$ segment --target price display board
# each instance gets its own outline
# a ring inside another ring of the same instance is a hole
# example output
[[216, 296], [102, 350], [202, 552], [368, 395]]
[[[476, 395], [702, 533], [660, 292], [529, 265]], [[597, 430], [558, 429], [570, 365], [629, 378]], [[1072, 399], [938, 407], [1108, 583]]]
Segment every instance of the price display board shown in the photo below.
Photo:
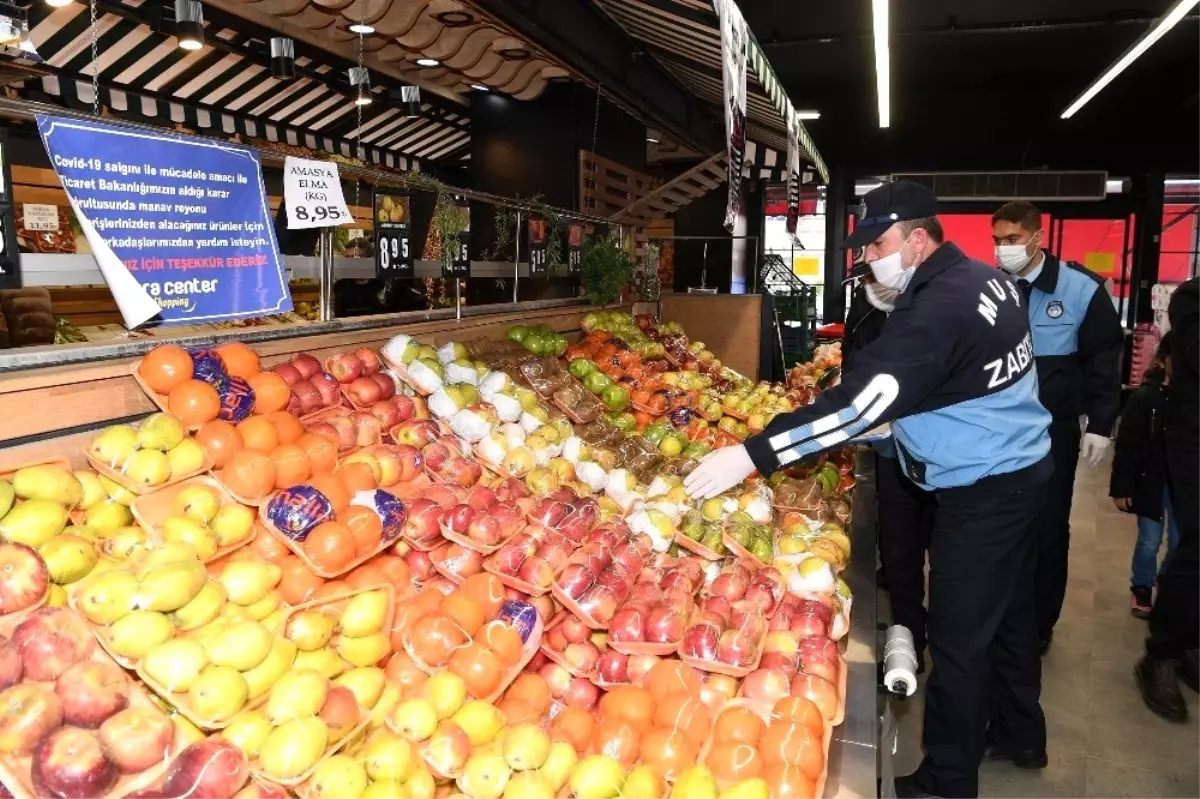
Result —
[[454, 195], [453, 202], [461, 226], [457, 236], [458, 247], [450, 259], [443, 259], [443, 277], [465, 278], [470, 276], [470, 253], [469, 249], [470, 231], [470, 216], [467, 198], [461, 195]]
[[546, 259], [548, 226], [546, 219], [531, 216], [528, 221], [529, 275], [545, 275], [547, 271], [547, 257]]
[[285, 176], [284, 191], [289, 229], [299, 229], [321, 227], [332, 227], [350, 223], [354, 221], [344, 201], [337, 163], [286, 156], [285, 161]]
[[0, 289], [21, 288], [21, 279], [18, 248], [16, 241], [16, 228], [14, 208], [12, 202], [10, 169], [7, 150], [8, 138], [6, 129], [0, 129]]
[[583, 230], [582, 224], [578, 222], [567, 222], [567, 263], [569, 274], [580, 274], [582, 266], [582, 252]]
[[411, 198], [407, 192], [393, 191], [376, 191], [373, 203], [373, 217], [375, 241], [375, 267], [376, 277], [383, 278], [414, 277], [414, 256], [411, 239]]

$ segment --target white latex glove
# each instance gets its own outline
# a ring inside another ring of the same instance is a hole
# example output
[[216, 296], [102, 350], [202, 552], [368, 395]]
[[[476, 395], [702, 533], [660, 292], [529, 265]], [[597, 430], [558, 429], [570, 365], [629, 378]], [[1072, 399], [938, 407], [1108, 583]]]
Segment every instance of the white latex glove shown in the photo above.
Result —
[[721, 494], [740, 483], [755, 471], [755, 467], [744, 445], [733, 447], [723, 447], [712, 452], [702, 458], [699, 465], [684, 479], [684, 489], [692, 497], [698, 499], [707, 499]]
[[1081, 443], [1081, 452], [1083, 457], [1090, 466], [1095, 467], [1101, 463], [1112, 444], [1111, 439], [1097, 434], [1085, 433]]

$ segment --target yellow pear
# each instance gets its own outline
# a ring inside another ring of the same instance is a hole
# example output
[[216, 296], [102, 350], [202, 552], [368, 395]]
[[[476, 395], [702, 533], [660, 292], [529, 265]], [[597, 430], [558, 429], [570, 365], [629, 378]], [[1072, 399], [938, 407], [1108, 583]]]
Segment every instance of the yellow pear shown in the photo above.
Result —
[[206, 582], [207, 574], [202, 564], [197, 561], [180, 561], [165, 564], [151, 569], [141, 577], [137, 601], [139, 608], [156, 611], [171, 612], [181, 609], [197, 596]]
[[77, 609], [93, 624], [106, 625], [113, 623], [133, 610], [139, 586], [137, 578], [129, 572], [120, 570], [111, 570], [92, 577], [80, 587], [76, 600]]
[[392, 709], [388, 717], [388, 727], [408, 740], [416, 742], [424, 741], [432, 735], [437, 728], [439, 720], [432, 704], [425, 699], [411, 699], [404, 701], [398, 702]]
[[344, 636], [357, 637], [372, 635], [381, 631], [390, 605], [387, 593], [382, 590], [372, 590], [355, 595], [348, 601], [341, 614], [341, 630]]
[[339, 639], [336, 646], [336, 650], [341, 657], [351, 665], [357, 667], [363, 667], [372, 665], [378, 662], [391, 651], [390, 638], [388, 634], [380, 632], [372, 635], [356, 638], [343, 635]]
[[125, 561], [142, 556], [148, 551], [149, 543], [149, 535], [144, 529], [136, 525], [130, 525], [101, 532], [102, 538], [99, 549], [102, 554], [117, 561]]
[[660, 769], [651, 765], [643, 764], [635, 767], [627, 776], [621, 791], [623, 795], [631, 797], [664, 797], [667, 792], [667, 783]]
[[16, 496], [23, 499], [41, 499], [61, 504], [72, 509], [83, 500], [83, 486], [70, 470], [54, 464], [43, 464], [19, 469], [12, 475], [11, 482], [12, 488]]
[[285, 635], [294, 642], [301, 651], [308, 652], [315, 651], [325, 646], [330, 641], [336, 626], [336, 619], [332, 616], [310, 608], [301, 611], [292, 616], [288, 621], [285, 628]]
[[259, 665], [266, 659], [272, 648], [273, 637], [262, 625], [255, 621], [234, 621], [218, 634], [212, 644], [207, 650], [210, 661], [216, 665], [230, 666], [240, 671], [247, 671]]
[[335, 678], [347, 670], [347, 666], [334, 650], [328, 647], [324, 647], [310, 652], [298, 651], [295, 657], [294, 667], [314, 670], [329, 679]]
[[127, 425], [119, 425], [106, 428], [95, 438], [91, 442], [88, 447], [88, 454], [96, 462], [102, 463], [116, 470], [120, 470], [136, 450], [138, 441], [138, 431], [131, 426]]
[[[502, 799], [554, 799], [555, 794], [546, 778], [542, 775], [534, 771], [525, 771], [512, 774], [503, 792]], [[638, 794], [624, 794], [631, 799], [642, 795]]]
[[578, 799], [609, 799], [617, 797], [625, 777], [625, 770], [619, 761], [604, 755], [591, 755], [579, 762], [570, 776], [569, 785], [571, 794]]
[[82, 496], [76, 507], [84, 511], [108, 499], [107, 494], [96, 473], [89, 470], [76, 470], [74, 475], [81, 485], [82, 491]]
[[315, 716], [321, 709], [329, 691], [329, 680], [321, 674], [311, 669], [297, 669], [285, 673], [276, 683], [267, 701], [266, 714], [271, 723], [277, 726], [289, 720]]
[[149, 650], [140, 664], [141, 670], [151, 679], [168, 692], [187, 692], [210, 662], [203, 648], [195, 639], [177, 639], [162, 643]]
[[707, 767], [700, 765], [694, 765], [684, 770], [674, 784], [670, 794], [671, 799], [718, 799], [718, 788], [714, 777]]
[[68, 596], [64, 587], [60, 585], [53, 584], [49, 586], [46, 604], [51, 607], [67, 607], [69, 603]]
[[466, 734], [472, 746], [481, 746], [490, 742], [504, 725], [505, 721], [503, 714], [492, 704], [478, 700], [472, 700], [463, 705], [451, 718]]
[[511, 769], [503, 757], [497, 754], [473, 752], [465, 764], [462, 772], [457, 779], [457, 785], [466, 794], [477, 799], [500, 799], [511, 776]]
[[45, 499], [31, 499], [15, 505], [0, 521], [0, 536], [6, 539], [38, 548], [63, 531], [68, 521], [68, 509], [63, 504]]
[[273, 728], [261, 710], [253, 709], [240, 712], [216, 735], [229, 741], [239, 748], [246, 755], [247, 759], [252, 760], [258, 757], [262, 745]]
[[407, 781], [417, 768], [420, 759], [419, 754], [409, 740], [387, 731], [372, 738], [358, 755], [362, 761], [371, 780], [403, 782]]
[[215, 581], [207, 580], [195, 597], [177, 610], [170, 614], [172, 621], [179, 631], [189, 631], [198, 629], [217, 618], [226, 602], [225, 592], [223, 587]]
[[334, 679], [335, 684], [344, 686], [353, 693], [359, 705], [367, 709], [373, 709], [383, 693], [386, 683], [386, 676], [384, 670], [377, 667], [370, 666], [351, 669]]
[[256, 620], [263, 620], [280, 608], [282, 601], [280, 594], [275, 590], [271, 590], [266, 596], [254, 603], [244, 607], [245, 612], [248, 618]]
[[134, 452], [126, 461], [122, 470], [122, 474], [127, 482], [146, 488], [151, 488], [167, 482], [171, 475], [170, 461], [165, 453], [154, 449], [141, 449]]
[[186, 563], [199, 562], [199, 556], [191, 545], [179, 542], [169, 542], [155, 547], [136, 562], [136, 572], [140, 579], [152, 570], [158, 567], [174, 563]]
[[5, 480], [0, 480], [0, 518], [4, 517], [12, 507], [16, 498], [11, 483]]
[[573, 745], [564, 741], [557, 741], [551, 744], [547, 759], [539, 771], [556, 794], [566, 785], [578, 762], [578, 755]]
[[284, 722], [270, 732], [259, 750], [259, 768], [267, 777], [282, 780], [289, 780], [298, 778], [314, 766], [324, 755], [328, 739], [328, 729], [321, 719], [311, 716]]
[[544, 765], [549, 754], [551, 742], [546, 732], [538, 724], [526, 723], [509, 729], [504, 741], [503, 752], [506, 760], [511, 768], [518, 771], [534, 770], [539, 769]]
[[135, 660], [143, 658], [152, 648], [173, 638], [175, 634], [175, 629], [169, 618], [162, 613], [144, 610], [134, 610], [120, 618], [109, 628], [109, 648], [119, 656]]
[[243, 674], [248, 684], [249, 698], [253, 700], [266, 694], [285, 673], [293, 666], [296, 655], [296, 647], [292, 642], [284, 638], [274, 637], [270, 651], [262, 662]]
[[186, 432], [182, 423], [178, 418], [166, 413], [155, 413], [146, 418], [137, 429], [137, 444], [139, 448], [145, 448], [157, 450], [164, 452], [176, 446], [184, 439]]
[[431, 702], [437, 713], [439, 720], [443, 720], [451, 717], [461, 708], [466, 699], [466, 684], [458, 674], [448, 671], [444, 671], [431, 676], [422, 687], [422, 695]]
[[210, 528], [217, 537], [222, 547], [230, 546], [242, 542], [252, 534], [256, 516], [253, 510], [241, 504], [231, 504], [220, 508], [210, 522]]
[[243, 606], [251, 605], [264, 598], [271, 589], [275, 588], [281, 580], [282, 572], [278, 565], [251, 561], [239, 561], [230, 561], [221, 572], [218, 578], [225, 588], [230, 601]]
[[423, 766], [417, 769], [404, 786], [409, 793], [410, 799], [434, 799], [437, 787], [435, 779], [428, 769]]
[[183, 440], [165, 453], [170, 475], [179, 476], [194, 474], [203, 470], [207, 461], [207, 454], [202, 445], [192, 439], [188, 438]]
[[201, 560], [207, 561], [215, 556], [218, 550], [218, 539], [203, 523], [192, 517], [182, 516], [173, 516], [166, 519], [162, 528], [162, 536], [165, 541], [186, 543], [192, 546]]
[[59, 534], [40, 547], [39, 552], [46, 564], [52, 581], [60, 585], [70, 584], [78, 581], [91, 571], [98, 559], [95, 549], [91, 542], [79, 536], [67, 534]]
[[188, 693], [191, 710], [198, 716], [211, 722], [218, 722], [231, 718], [245, 707], [248, 696], [248, 687], [245, 679], [241, 673], [232, 667], [209, 665], [193, 683]]
[[370, 728], [379, 728], [383, 726], [394, 708], [401, 700], [401, 691], [397, 684], [389, 682], [385, 685], [379, 698], [372, 708], [369, 723]]
[[358, 799], [369, 784], [367, 774], [362, 764], [355, 758], [339, 753], [320, 762], [305, 783], [305, 795], [310, 799]]
[[400, 783], [392, 781], [372, 781], [360, 796], [360, 799], [410, 799], [411, 794], [406, 786]]
[[740, 781], [719, 794], [719, 799], [770, 799], [770, 787], [763, 778], [752, 778]]
[[264, 626], [268, 628], [272, 633], [279, 634], [283, 619], [285, 606], [282, 604], [260, 621]]

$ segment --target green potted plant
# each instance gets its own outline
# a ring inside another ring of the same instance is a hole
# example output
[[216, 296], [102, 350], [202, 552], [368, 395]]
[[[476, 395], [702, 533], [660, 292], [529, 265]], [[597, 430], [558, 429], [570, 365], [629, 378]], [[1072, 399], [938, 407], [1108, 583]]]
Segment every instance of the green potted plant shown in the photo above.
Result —
[[586, 298], [591, 304], [604, 305], [618, 301], [624, 288], [628, 285], [634, 270], [634, 263], [632, 257], [620, 247], [618, 243], [608, 236], [596, 235], [585, 241], [582, 259], [582, 280]]

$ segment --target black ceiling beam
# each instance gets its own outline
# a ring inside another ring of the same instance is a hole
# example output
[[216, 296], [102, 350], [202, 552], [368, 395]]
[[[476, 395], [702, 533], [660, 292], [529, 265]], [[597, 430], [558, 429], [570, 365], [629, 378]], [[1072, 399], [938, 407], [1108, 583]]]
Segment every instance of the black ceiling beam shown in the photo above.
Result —
[[723, 123], [719, 123], [710, 110], [646, 53], [646, 49], [617, 26], [590, 0], [475, 0], [475, 4], [523, 36], [564, 61], [569, 67], [602, 86], [604, 91], [637, 113], [646, 122], [700, 151], [711, 152], [724, 147]]

